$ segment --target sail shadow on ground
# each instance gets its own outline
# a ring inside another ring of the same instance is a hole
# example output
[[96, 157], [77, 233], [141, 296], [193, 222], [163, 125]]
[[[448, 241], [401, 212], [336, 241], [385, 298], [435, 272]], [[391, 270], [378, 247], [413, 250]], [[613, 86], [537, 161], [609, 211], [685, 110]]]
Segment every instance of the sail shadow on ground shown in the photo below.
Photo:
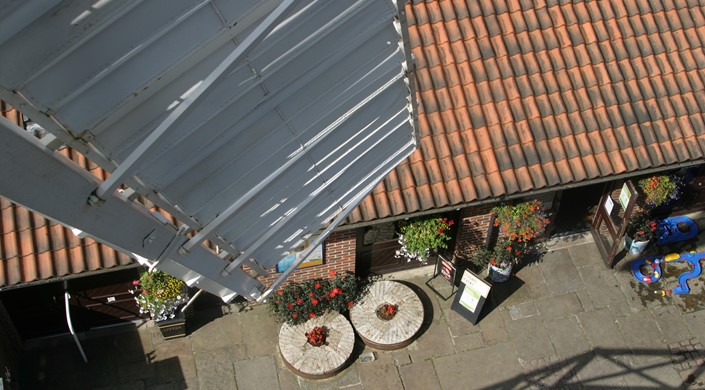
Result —
[[668, 349], [615, 349], [599, 348], [567, 358], [555, 356], [529, 361], [519, 359], [524, 373], [486, 388], [548, 388], [569, 388], [592, 389], [617, 388], [644, 389], [675, 389], [690, 386], [694, 388], [703, 388], [705, 381], [702, 345], [695, 341], [670, 345]]

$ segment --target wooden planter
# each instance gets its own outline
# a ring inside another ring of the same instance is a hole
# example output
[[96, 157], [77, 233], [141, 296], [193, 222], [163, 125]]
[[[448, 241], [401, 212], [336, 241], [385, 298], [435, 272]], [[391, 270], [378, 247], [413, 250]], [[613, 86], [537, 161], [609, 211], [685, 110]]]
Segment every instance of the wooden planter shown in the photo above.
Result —
[[157, 326], [165, 340], [170, 339], [182, 337], [186, 337], [186, 319], [182, 312], [175, 317], [176, 318], [156, 322]]

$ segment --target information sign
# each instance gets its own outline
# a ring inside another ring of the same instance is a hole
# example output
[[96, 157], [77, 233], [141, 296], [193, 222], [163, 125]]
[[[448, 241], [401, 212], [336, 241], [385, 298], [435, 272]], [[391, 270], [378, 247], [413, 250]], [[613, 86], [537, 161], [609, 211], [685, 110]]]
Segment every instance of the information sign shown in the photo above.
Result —
[[491, 287], [492, 286], [474, 273], [466, 269], [462, 276], [458, 294], [457, 293], [450, 309], [454, 310], [474, 324], [477, 323], [485, 301], [488, 298]]

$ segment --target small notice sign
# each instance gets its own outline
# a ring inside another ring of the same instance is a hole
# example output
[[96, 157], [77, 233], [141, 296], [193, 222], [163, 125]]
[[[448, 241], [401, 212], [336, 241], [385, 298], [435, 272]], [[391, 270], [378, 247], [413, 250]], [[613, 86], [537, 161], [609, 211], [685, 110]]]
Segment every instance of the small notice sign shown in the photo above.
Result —
[[626, 182], [625, 182], [622, 187], [620, 192], [619, 199], [622, 208], [626, 210], [627, 206], [632, 195]]
[[453, 283], [455, 278], [456, 269], [454, 265], [449, 261], [443, 258], [439, 258], [441, 263], [441, 273], [442, 277], [451, 283]]
[[614, 207], [614, 203], [611, 197], [609, 196], [607, 196], [604, 205], [605, 209], [608, 215], [611, 215], [612, 211]]
[[474, 324], [476, 324], [485, 301], [489, 295], [491, 285], [483, 280], [477, 275], [470, 271], [465, 270], [461, 279], [461, 283], [459, 288], [459, 292], [456, 296], [450, 308], [457, 312]]

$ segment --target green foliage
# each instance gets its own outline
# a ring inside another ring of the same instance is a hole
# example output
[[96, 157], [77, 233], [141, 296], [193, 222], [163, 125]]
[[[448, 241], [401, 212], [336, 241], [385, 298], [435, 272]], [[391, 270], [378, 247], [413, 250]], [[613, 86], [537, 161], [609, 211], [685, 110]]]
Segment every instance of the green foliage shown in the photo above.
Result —
[[636, 241], [649, 241], [655, 237], [657, 228], [657, 223], [650, 216], [647, 212], [641, 211], [633, 214], [627, 222], [625, 234]]
[[339, 276], [335, 272], [331, 272], [332, 279], [324, 279], [320, 278], [297, 283], [292, 283], [276, 291], [268, 300], [268, 307], [277, 320], [293, 324], [298, 324], [306, 321], [311, 318], [317, 317], [329, 311], [336, 311], [342, 314], [348, 311], [360, 297], [366, 285], [362, 280], [352, 275]]
[[514, 205], [503, 205], [494, 207], [490, 212], [496, 215], [494, 226], [500, 227], [502, 234], [513, 241], [522, 242], [528, 242], [535, 238], [544, 231], [546, 227], [550, 222], [545, 213], [542, 209], [543, 205], [539, 200], [535, 199]]
[[152, 319], [159, 321], [174, 318], [177, 308], [188, 301], [188, 296], [185, 283], [179, 279], [160, 271], [156, 270], [150, 271], [146, 270], [141, 273], [139, 280], [133, 281], [135, 290], [129, 290], [133, 294], [138, 294], [135, 298], [140, 308], [140, 314], [149, 314]]
[[447, 243], [451, 238], [447, 233], [454, 224], [454, 221], [439, 217], [427, 217], [413, 219], [402, 223], [399, 233], [399, 242], [402, 246], [396, 254], [397, 258], [405, 258], [409, 261], [413, 260], [426, 261], [431, 252], [437, 252], [440, 248], [447, 249]]

